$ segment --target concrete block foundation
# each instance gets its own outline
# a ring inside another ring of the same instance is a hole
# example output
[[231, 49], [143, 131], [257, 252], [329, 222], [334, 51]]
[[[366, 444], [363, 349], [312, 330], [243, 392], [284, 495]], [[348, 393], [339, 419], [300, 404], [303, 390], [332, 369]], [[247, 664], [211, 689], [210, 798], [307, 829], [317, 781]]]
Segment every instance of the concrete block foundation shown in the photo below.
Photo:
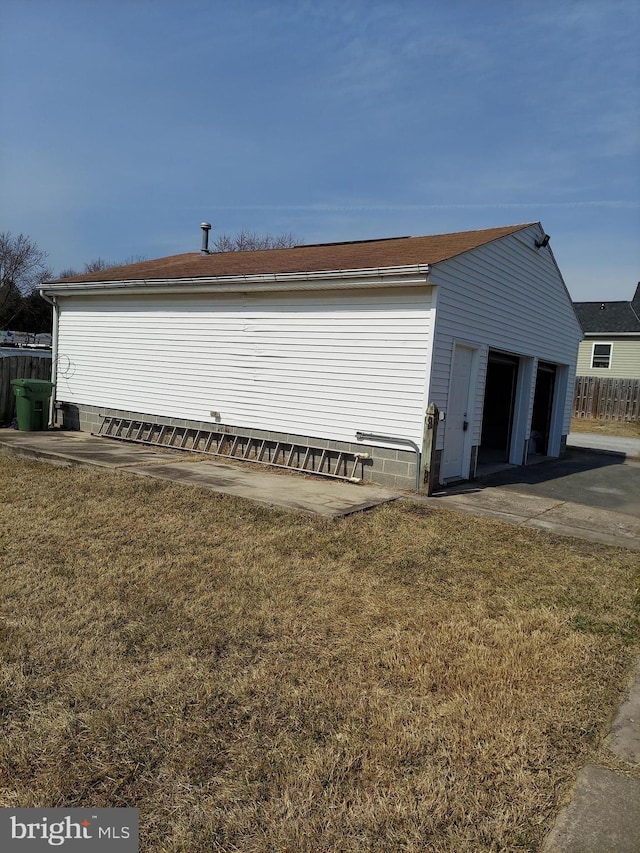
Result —
[[374, 446], [358, 442], [329, 441], [321, 438], [254, 429], [240, 429], [220, 424], [184, 420], [83, 404], [73, 404], [62, 401], [56, 404], [57, 416], [57, 425], [70, 430], [98, 433], [105, 417], [118, 417], [162, 425], [185, 427], [264, 439], [286, 441], [305, 446], [330, 447], [347, 452], [368, 453], [370, 457], [362, 466], [362, 480], [395, 489], [415, 490], [416, 464], [416, 454], [410, 450]]

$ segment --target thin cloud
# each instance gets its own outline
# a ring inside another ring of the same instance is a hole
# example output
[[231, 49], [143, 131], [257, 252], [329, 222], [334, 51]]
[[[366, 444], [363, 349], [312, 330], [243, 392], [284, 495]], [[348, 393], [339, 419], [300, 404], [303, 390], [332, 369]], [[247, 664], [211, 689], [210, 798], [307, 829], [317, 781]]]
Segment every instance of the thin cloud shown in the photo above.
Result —
[[452, 203], [390, 204], [383, 203], [373, 204], [263, 204], [250, 204], [240, 205], [211, 203], [205, 202], [201, 205], [193, 206], [182, 206], [182, 209], [244, 211], [294, 211], [317, 212], [372, 211], [412, 211], [448, 209], [477, 210], [500, 208], [508, 209], [529, 208], [553, 208], [560, 209], [583, 208], [640, 209], [640, 201], [610, 200], [577, 200], [561, 202], [539, 201], [505, 202], [493, 201], [474, 203]]

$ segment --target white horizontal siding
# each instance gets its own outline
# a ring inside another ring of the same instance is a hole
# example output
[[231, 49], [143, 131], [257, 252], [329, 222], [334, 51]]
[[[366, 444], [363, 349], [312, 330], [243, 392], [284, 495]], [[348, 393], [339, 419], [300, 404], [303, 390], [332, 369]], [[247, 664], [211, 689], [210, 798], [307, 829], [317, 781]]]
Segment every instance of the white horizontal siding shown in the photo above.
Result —
[[[541, 235], [537, 226], [493, 242], [435, 266], [428, 279], [438, 286], [437, 315], [430, 392], [430, 400], [446, 411], [452, 352], [455, 340], [467, 342], [477, 347], [481, 354], [477, 380], [473, 421], [473, 444], [480, 443], [487, 351], [491, 348], [569, 366], [569, 389], [573, 388], [578, 345], [582, 334], [567, 293], [550, 252], [535, 249], [535, 239]], [[571, 395], [567, 394], [563, 432], [568, 432], [571, 413]], [[443, 440], [443, 429], [439, 438], [439, 447]]]
[[244, 429], [259, 429], [353, 442], [358, 430], [389, 434], [422, 441], [432, 323], [430, 288], [399, 288], [382, 290], [276, 294], [68, 297], [60, 300], [58, 400], [189, 420], [216, 422], [209, 412], [220, 412], [220, 423]]
[[[640, 336], [633, 338], [618, 338], [604, 335], [598, 338], [588, 338], [580, 344], [577, 368], [577, 374], [581, 376], [596, 376], [608, 378], [640, 379]], [[611, 363], [609, 368], [591, 368], [593, 343], [612, 343]]]

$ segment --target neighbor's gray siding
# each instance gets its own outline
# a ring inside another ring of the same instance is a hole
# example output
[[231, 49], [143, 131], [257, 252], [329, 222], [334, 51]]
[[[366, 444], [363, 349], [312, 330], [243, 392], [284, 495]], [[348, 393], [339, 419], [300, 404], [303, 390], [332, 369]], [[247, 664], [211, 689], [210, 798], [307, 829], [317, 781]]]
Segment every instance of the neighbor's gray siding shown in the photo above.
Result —
[[[550, 251], [534, 247], [541, 233], [537, 225], [434, 266], [428, 280], [438, 286], [437, 313], [430, 392], [430, 400], [446, 412], [453, 346], [456, 340], [476, 346], [480, 353], [472, 425], [474, 446], [480, 443], [487, 356], [489, 347], [522, 356], [526, 356], [568, 366], [568, 392], [564, 409], [564, 434], [569, 432], [577, 350], [582, 333], [569, 298]], [[438, 447], [443, 447], [444, 429], [439, 434]]]
[[426, 402], [432, 327], [431, 287], [401, 287], [381, 289], [263, 294], [69, 297], [60, 299], [59, 350], [57, 397], [58, 401], [209, 423], [352, 442], [358, 430], [401, 436], [421, 443]]

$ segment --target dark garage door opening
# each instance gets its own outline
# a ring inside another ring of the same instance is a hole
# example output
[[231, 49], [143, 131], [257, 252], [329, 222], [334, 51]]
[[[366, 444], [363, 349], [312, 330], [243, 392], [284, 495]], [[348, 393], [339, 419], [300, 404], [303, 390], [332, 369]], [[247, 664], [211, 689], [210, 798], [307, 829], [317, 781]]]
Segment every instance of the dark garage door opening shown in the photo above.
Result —
[[481, 442], [478, 455], [478, 463], [483, 465], [508, 462], [515, 404], [519, 359], [511, 355], [490, 351], [488, 357], [484, 402]]
[[534, 454], [547, 455], [548, 448], [556, 375], [556, 365], [540, 362], [537, 371], [533, 410], [532, 415], [530, 452]]

